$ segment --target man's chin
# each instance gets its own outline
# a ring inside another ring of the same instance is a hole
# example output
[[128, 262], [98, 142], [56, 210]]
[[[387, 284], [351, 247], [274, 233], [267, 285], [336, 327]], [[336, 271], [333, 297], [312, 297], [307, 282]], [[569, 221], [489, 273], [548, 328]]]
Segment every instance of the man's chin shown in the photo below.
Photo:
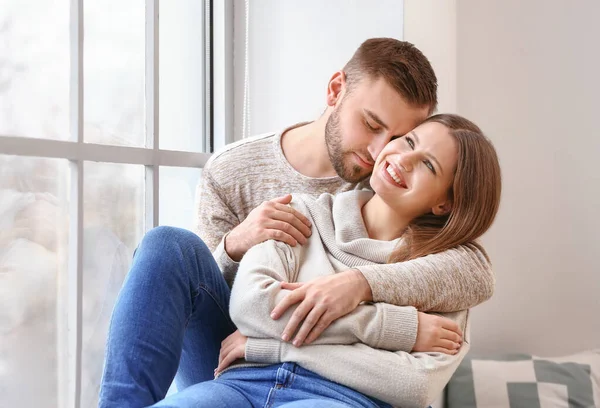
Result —
[[352, 183], [358, 183], [363, 181], [369, 178], [371, 174], [371, 172], [364, 169], [358, 166], [354, 166], [353, 168], [349, 169], [345, 169], [343, 174], [345, 175], [340, 177], [347, 182]]

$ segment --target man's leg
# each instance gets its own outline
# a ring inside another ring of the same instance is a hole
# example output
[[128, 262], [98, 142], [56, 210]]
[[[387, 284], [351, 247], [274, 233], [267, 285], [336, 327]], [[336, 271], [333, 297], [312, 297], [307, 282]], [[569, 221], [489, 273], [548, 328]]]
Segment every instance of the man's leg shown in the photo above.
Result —
[[229, 289], [206, 245], [194, 234], [185, 230], [168, 227], [158, 227], [147, 233], [136, 251], [131, 269], [125, 280], [114, 309], [108, 334], [105, 364], [100, 394], [100, 406], [122, 407], [151, 405], [164, 397], [179, 367], [181, 372], [178, 386], [182, 388], [190, 384], [213, 378], [213, 371], [216, 367], [221, 341], [235, 329], [228, 316]]

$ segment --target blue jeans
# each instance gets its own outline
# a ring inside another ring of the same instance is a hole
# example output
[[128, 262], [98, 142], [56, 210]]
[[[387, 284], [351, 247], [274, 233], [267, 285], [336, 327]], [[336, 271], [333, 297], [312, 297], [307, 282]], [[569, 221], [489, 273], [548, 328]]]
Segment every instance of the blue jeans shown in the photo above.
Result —
[[[214, 382], [214, 370], [217, 366], [221, 342], [236, 329], [228, 314], [230, 290], [209, 250], [199, 237], [186, 230], [170, 227], [158, 227], [148, 232], [136, 250], [131, 268], [126, 278], [115, 305], [108, 333], [104, 370], [101, 386], [99, 407], [146, 407], [163, 400], [174, 377], [180, 392], [156, 406], [208, 406], [247, 407], [267, 398], [271, 392], [277, 395], [277, 401], [317, 398], [339, 399], [341, 404], [332, 406], [378, 406], [360, 393], [326, 380], [295, 365], [286, 364], [259, 369], [237, 369], [225, 373]], [[280, 389], [273, 382], [281, 373], [286, 372], [287, 384]], [[215, 397], [220, 401], [244, 401], [219, 406]], [[347, 405], [351, 398], [368, 405]]]
[[367, 397], [356, 391], [328, 380], [293, 363], [288, 362], [259, 368], [235, 368], [225, 372], [216, 380], [199, 383], [165, 399], [152, 407], [227, 408], [251, 407], [261, 408], [265, 407], [300, 408], [365, 408], [392, 407], [388, 404]]
[[179, 390], [201, 382], [214, 379], [214, 370], [217, 366], [221, 342], [236, 329], [228, 314], [230, 290], [209, 250], [199, 237], [189, 231], [171, 227], [157, 227], [145, 235], [135, 253], [132, 265], [121, 290], [114, 308], [108, 334], [103, 375], [100, 392], [99, 407], [135, 407], [148, 406], [164, 398], [176, 374], [176, 383]]

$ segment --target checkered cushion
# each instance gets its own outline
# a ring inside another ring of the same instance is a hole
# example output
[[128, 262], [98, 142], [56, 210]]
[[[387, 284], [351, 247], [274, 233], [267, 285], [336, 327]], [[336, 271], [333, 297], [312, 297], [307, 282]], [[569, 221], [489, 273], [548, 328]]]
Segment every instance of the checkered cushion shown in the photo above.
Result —
[[446, 404], [448, 408], [467, 408], [471, 407], [492, 408], [585, 408], [600, 407], [600, 348], [561, 358], [545, 358], [528, 355], [476, 356], [465, 358], [447, 386]]

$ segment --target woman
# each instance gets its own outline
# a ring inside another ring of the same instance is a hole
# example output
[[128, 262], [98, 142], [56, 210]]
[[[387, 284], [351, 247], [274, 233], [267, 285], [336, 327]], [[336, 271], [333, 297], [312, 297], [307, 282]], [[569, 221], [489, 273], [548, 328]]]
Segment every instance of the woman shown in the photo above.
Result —
[[[370, 181], [375, 194], [368, 191], [353, 191], [336, 196], [324, 195], [316, 199], [302, 195], [294, 197], [294, 205], [307, 216], [315, 227], [307, 245], [293, 248], [279, 242], [269, 241], [252, 248], [243, 259], [232, 290], [230, 314], [239, 331], [223, 342], [217, 379], [200, 383], [162, 401], [154, 406], [193, 407], [283, 406], [288, 407], [327, 407], [426, 406], [439, 394], [468, 349], [467, 310], [446, 315], [459, 323], [465, 333], [465, 343], [457, 354], [421, 353], [410, 354], [414, 340], [413, 334], [416, 323], [416, 309], [385, 304], [360, 305], [354, 312], [337, 320], [310, 344], [298, 348], [279, 338], [287, 319], [273, 320], [268, 316], [275, 304], [286, 295], [279, 282], [307, 282], [321, 276], [361, 265], [409, 260], [472, 242], [484, 233], [492, 223], [498, 209], [500, 194], [500, 171], [494, 147], [481, 133], [464, 129], [478, 129], [472, 123], [455, 115], [435, 115], [407, 135], [389, 143], [377, 159]], [[245, 358], [246, 362], [228, 367], [236, 358]]]

